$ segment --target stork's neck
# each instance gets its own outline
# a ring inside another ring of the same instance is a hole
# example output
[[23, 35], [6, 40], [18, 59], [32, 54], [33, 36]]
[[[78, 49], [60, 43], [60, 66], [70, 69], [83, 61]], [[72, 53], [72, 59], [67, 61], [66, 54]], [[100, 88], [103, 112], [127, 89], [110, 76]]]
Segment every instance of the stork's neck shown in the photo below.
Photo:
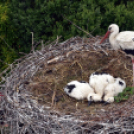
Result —
[[120, 30], [116, 31], [115, 31], [111, 33], [109, 37], [109, 41], [112, 46], [114, 50], [116, 50], [120, 49], [119, 45], [116, 44], [116, 36], [118, 35], [119, 31]]

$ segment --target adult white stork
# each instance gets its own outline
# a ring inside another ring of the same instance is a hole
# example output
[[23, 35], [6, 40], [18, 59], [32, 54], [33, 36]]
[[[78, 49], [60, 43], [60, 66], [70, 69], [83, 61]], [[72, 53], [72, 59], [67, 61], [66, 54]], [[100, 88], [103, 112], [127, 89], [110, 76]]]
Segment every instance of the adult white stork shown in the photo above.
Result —
[[108, 31], [107, 32], [101, 41], [100, 44], [108, 37], [109, 34], [109, 41], [112, 46], [114, 50], [117, 50], [121, 48], [121, 49], [126, 50], [134, 50], [134, 31], [128, 31], [120, 32], [119, 34], [119, 29], [118, 25], [114, 24], [112, 24], [108, 27]]
[[[100, 44], [109, 36], [109, 41], [112, 46], [114, 50], [122, 49], [124, 51], [128, 54], [130, 54], [134, 55], [134, 31], [128, 31], [120, 32], [119, 34], [119, 26], [115, 24], [111, 24], [108, 28], [108, 31], [107, 32], [101, 41]], [[133, 68], [133, 87], [134, 85], [134, 58], [132, 58]]]

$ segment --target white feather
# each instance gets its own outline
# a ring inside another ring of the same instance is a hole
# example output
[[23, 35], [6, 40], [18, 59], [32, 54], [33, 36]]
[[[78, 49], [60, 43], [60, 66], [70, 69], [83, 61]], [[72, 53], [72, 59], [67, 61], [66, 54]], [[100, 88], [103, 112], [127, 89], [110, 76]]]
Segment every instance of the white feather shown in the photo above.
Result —
[[98, 98], [95, 99], [101, 101], [102, 99], [102, 95], [103, 97], [105, 87], [110, 83], [114, 83], [114, 77], [108, 74], [95, 74], [93, 73], [90, 77], [89, 82], [90, 86], [94, 89], [94, 92], [98, 95], [94, 96]]
[[115, 82], [110, 84], [107, 84], [109, 85], [105, 88], [104, 92], [105, 96], [104, 97], [104, 101], [111, 103], [114, 102], [114, 96], [116, 96], [120, 93], [124, 91], [123, 90], [126, 88], [126, 84], [125, 81], [120, 78], [116, 78]]
[[[73, 81], [69, 83], [68, 83], [66, 87], [65, 86], [64, 90], [66, 93], [67, 94], [71, 97], [72, 97], [78, 100], [83, 100], [81, 99], [87, 98], [88, 94], [90, 93], [94, 94], [94, 90], [90, 87], [88, 83], [81, 83], [77, 81]], [[75, 86], [72, 90], [70, 93], [69, 90], [70, 90], [68, 86], [70, 85], [75, 85]]]
[[111, 27], [110, 33], [111, 32], [109, 37], [109, 41], [112, 46], [114, 50], [116, 50], [120, 49], [120, 48], [124, 50], [126, 49], [131, 50], [129, 49], [133, 50], [134, 48], [134, 39], [133, 41], [134, 37], [134, 31], [124, 31], [119, 33], [119, 29], [118, 25], [114, 24], [112, 24], [108, 27], [110, 28]]

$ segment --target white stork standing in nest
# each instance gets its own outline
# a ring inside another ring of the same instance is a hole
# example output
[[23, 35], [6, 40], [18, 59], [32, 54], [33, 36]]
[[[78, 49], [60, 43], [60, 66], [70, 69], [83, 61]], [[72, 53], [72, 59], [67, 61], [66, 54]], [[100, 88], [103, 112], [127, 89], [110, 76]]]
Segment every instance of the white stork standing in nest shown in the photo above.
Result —
[[[134, 55], [134, 31], [129, 31], [119, 32], [119, 26], [115, 24], [111, 24], [108, 28], [108, 31], [107, 32], [101, 41], [100, 44], [109, 36], [109, 41], [112, 46], [114, 50], [122, 49], [124, 51], [128, 54], [130, 54]], [[134, 85], [134, 57], [132, 57], [133, 71], [133, 87]]]

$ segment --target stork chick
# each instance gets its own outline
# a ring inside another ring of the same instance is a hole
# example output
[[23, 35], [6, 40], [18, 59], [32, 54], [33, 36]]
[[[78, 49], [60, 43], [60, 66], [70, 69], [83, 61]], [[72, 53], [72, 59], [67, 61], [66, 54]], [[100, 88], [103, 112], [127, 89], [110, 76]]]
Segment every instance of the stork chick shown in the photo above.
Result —
[[110, 103], [114, 102], [114, 96], [116, 96], [120, 93], [124, 91], [123, 90], [126, 88], [126, 84], [125, 81], [120, 78], [116, 78], [114, 83], [108, 84], [104, 91], [104, 99], [102, 99], [106, 102]]
[[82, 82], [76, 81], [72, 81], [65, 86], [67, 87], [64, 87], [64, 89], [65, 93], [71, 97], [72, 97], [78, 100], [82, 100], [88, 97], [89, 93], [91, 97], [92, 98], [87, 100], [90, 101], [90, 105], [92, 101], [95, 101], [93, 99], [95, 98], [93, 97], [95, 94], [93, 88], [90, 87], [89, 83], [81, 81]]
[[[98, 74], [100, 73], [95, 73], [91, 74], [89, 81], [89, 85], [94, 89], [95, 94], [94, 99], [97, 101], [102, 101], [102, 97], [104, 93], [104, 90], [108, 84], [113, 83], [114, 83], [114, 77], [109, 74], [104, 73]], [[89, 96], [88, 98], [90, 98]]]

